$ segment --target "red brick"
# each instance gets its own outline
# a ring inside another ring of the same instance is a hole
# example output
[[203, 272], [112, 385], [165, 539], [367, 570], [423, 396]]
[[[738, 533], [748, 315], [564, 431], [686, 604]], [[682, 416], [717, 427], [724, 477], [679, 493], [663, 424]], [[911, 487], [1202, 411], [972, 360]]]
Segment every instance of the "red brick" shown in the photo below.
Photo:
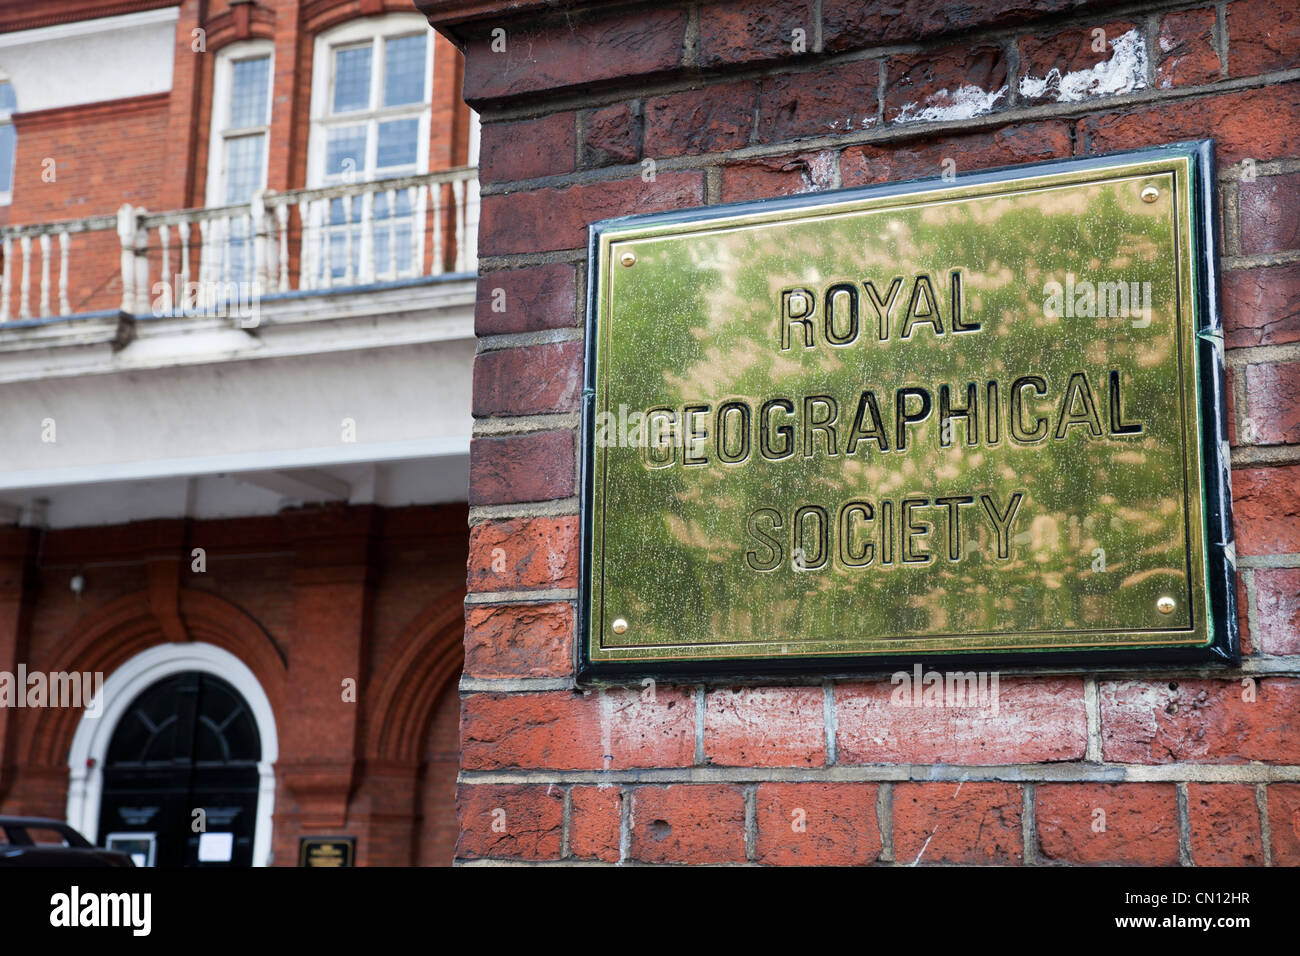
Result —
[[473, 384], [473, 413], [475, 417], [526, 415], [577, 410], [583, 379], [584, 347], [582, 342], [566, 342], [480, 352], [475, 358]]
[[532, 434], [478, 438], [471, 441], [469, 499], [470, 505], [481, 505], [544, 501], [569, 497], [574, 493], [575, 474], [574, 433], [566, 429]]
[[670, 70], [680, 62], [687, 17], [684, 8], [663, 10], [645, 9], [614, 16], [568, 16], [543, 28], [507, 30], [505, 52], [493, 53], [490, 30], [485, 30], [465, 45], [466, 66], [463, 94], [468, 103], [541, 91], [588, 85], [604, 80], [647, 75]]
[[1040, 855], [1042, 861], [1099, 865], [1125, 865], [1175, 866], [1179, 863], [1176, 789], [1173, 784], [1130, 783], [1126, 784], [1081, 784], [1041, 784], [1036, 788], [1035, 809]]
[[1229, 348], [1288, 343], [1300, 340], [1300, 262], [1265, 268], [1227, 271], [1222, 274], [1222, 293], [1226, 343]]
[[484, 522], [471, 528], [469, 538], [468, 587], [470, 591], [502, 591], [563, 588], [576, 588], [578, 583], [579, 541], [578, 519], [573, 515]]
[[1300, 444], [1300, 363], [1286, 363], [1252, 365], [1245, 367], [1248, 414], [1253, 423], [1254, 444]]
[[582, 694], [567, 692], [471, 695], [463, 700], [461, 728], [462, 768], [475, 770], [513, 768], [584, 770], [690, 766], [694, 759], [694, 703], [691, 691], [659, 686], [652, 698], [639, 688], [592, 691]]
[[814, 52], [815, 20], [812, 0], [733, 0], [727, 3], [702, 5], [699, 10], [700, 49], [698, 58], [701, 66], [714, 67], [801, 56], [794, 51], [795, 28], [804, 30], [804, 53]]
[[583, 165], [587, 167], [634, 163], [640, 158], [643, 133], [643, 113], [639, 104], [618, 103], [608, 107], [586, 111], [583, 115]]
[[[1019, 41], [1019, 92], [1025, 103], [1052, 102], [1080, 97], [1132, 92], [1146, 86], [1146, 73], [1121, 72], [1125, 64], [1122, 60], [1111, 69], [1118, 73], [1110, 81], [1119, 87], [1100, 89], [1095, 84], [1102, 76], [1094, 70], [1097, 65], [1118, 59], [1115, 42], [1132, 43], [1131, 33], [1137, 29], [1137, 43], [1146, 45], [1141, 31], [1133, 22], [1113, 22], [1092, 25], [1055, 34], [1023, 37]], [[1074, 77], [1069, 78], [1081, 84], [1077, 90], [1061, 89], [1062, 80], [1071, 74], [1085, 74], [1084, 78]], [[1099, 38], [1094, 32], [1097, 28], [1104, 32]]]
[[795, 688], [752, 688], [713, 691], [706, 696], [705, 734], [704, 743], [706, 760], [714, 765], [757, 767], [820, 766], [825, 764], [824, 692], [818, 687]]
[[579, 324], [575, 306], [575, 268], [570, 264], [559, 263], [513, 270], [502, 270], [481, 274], [478, 281], [475, 323], [476, 334], [481, 336], [571, 327]]
[[[958, 92], [972, 86], [988, 94], [1002, 93], [992, 108], [1006, 107], [1008, 72], [1004, 52], [1000, 46], [983, 44], [954, 46], [946, 49], [890, 58], [887, 63], [884, 108], [884, 120], [891, 123], [944, 117], [926, 116], [926, 110], [942, 111], [955, 105]], [[959, 109], [962, 118], [973, 115], [968, 108]]]
[[538, 119], [488, 124], [482, 125], [479, 174], [481, 183], [522, 180], [572, 172], [575, 167], [575, 114], [570, 112], [547, 115]]
[[821, 136], [868, 129], [878, 124], [878, 61], [871, 60], [836, 64], [830, 67], [808, 72], [768, 76], [761, 80], [758, 104], [759, 112], [757, 140], [765, 144], [804, 137]]
[[878, 786], [874, 784], [839, 783], [764, 783], [758, 787], [756, 795], [756, 861], [771, 865], [856, 866], [874, 863], [881, 854], [882, 844], [876, 812]]
[[571, 673], [573, 669], [572, 653], [574, 632], [574, 608], [566, 602], [539, 604], [469, 606], [466, 611], [465, 654], [464, 674], [476, 678], [557, 677]]
[[1091, 153], [1100, 153], [1205, 138], [1215, 139], [1219, 163], [1230, 164], [1249, 158], [1261, 161], [1300, 155], [1300, 83], [1287, 83], [1264, 88], [1138, 108], [1122, 112], [1086, 117], [1082, 122]]
[[1296, 68], [1300, 63], [1297, 53], [1300, 48], [1300, 11], [1291, 0], [1239, 0], [1228, 5], [1226, 13], [1229, 74], [1235, 77]]
[[1255, 701], [1242, 700], [1249, 690], [1240, 679], [1215, 680], [1151, 681], [1108, 681], [1100, 684], [1100, 722], [1104, 760], [1125, 763], [1160, 764], [1184, 760], [1220, 764], [1256, 761], [1279, 764], [1300, 763], [1300, 738], [1293, 731], [1295, 716], [1300, 708], [1300, 679], [1271, 678], [1253, 679]]
[[722, 201], [728, 202], [802, 193], [827, 188], [832, 184], [833, 156], [829, 150], [792, 156], [758, 158], [729, 164], [722, 171]]
[[645, 105], [644, 153], [650, 157], [661, 158], [685, 154], [696, 155], [739, 148], [748, 145], [753, 127], [758, 85], [752, 81], [726, 83], [650, 98]]
[[1234, 378], [1237, 373], [1234, 368], [1225, 368], [1225, 398], [1227, 434], [1230, 445], [1235, 446], [1239, 444], [1236, 432], [1236, 400], [1234, 388]]
[[1210, 83], [1219, 79], [1221, 71], [1219, 58], [1215, 46], [1216, 11], [1211, 7], [1168, 14], [1162, 18], [1156, 44], [1157, 61], [1155, 84], [1159, 89]]
[[[951, 169], [954, 173], [1068, 157], [1072, 148], [1068, 124], [1056, 120], [1004, 127], [995, 131], [944, 136], [917, 143], [884, 148], [865, 145], [846, 148], [841, 155], [841, 180], [844, 187], [938, 176]], [[945, 159], [952, 159], [952, 166], [944, 166]]]
[[[551, 785], [461, 785], [458, 794], [458, 813], [462, 830], [455, 855], [462, 859], [485, 858], [531, 860], [552, 860], [560, 857], [563, 825], [563, 794], [560, 787]], [[494, 822], [503, 832], [493, 831]], [[504, 810], [504, 817], [494, 812]]]
[[1275, 866], [1300, 866], [1300, 784], [1289, 783], [1285, 784], [1272, 784], [1267, 787], [1267, 802], [1270, 833], [1271, 863]]
[[1263, 864], [1262, 838], [1254, 786], [1188, 783], [1187, 797], [1191, 856], [1195, 866], [1238, 866]]
[[569, 850], [572, 857], [581, 860], [598, 860], [606, 862], [618, 862], [620, 853], [621, 809], [621, 792], [617, 786], [573, 786], [571, 793], [572, 800], [569, 833]]
[[638, 786], [633, 793], [630, 857], [640, 862], [711, 864], [743, 862], [745, 858], [745, 811], [743, 795], [739, 787], [723, 785]]
[[1004, 23], [1017, 24], [1071, 7], [1071, 0], [983, 0], [979, 3], [954, 3], [949, 0], [911, 0], [905, 3], [882, 3], [878, 0], [823, 0], [823, 33], [825, 50], [834, 51], [872, 47], [893, 42], [913, 40]]
[[1242, 253], [1248, 255], [1294, 250], [1300, 247], [1300, 172], [1286, 175], [1258, 177], [1252, 182], [1243, 181], [1239, 183], [1239, 214]]
[[1237, 578], [1237, 600], [1239, 635], [1242, 656], [1251, 656], [1255, 651], [1255, 645], [1249, 626], [1249, 599], [1245, 576], [1239, 574]]
[[1086, 720], [1082, 679], [1065, 678], [1044, 680], [1000, 679], [997, 714], [991, 708], [906, 706], [890, 702], [892, 695], [908, 686], [881, 682], [836, 685], [834, 693], [837, 712], [837, 752], [840, 763], [948, 763], [982, 765], [1082, 759], [1086, 746]]
[[479, 256], [542, 252], [586, 247], [588, 224], [599, 220], [634, 213], [658, 211], [701, 205], [703, 201], [703, 175], [698, 171], [659, 171], [649, 183], [641, 178], [586, 183], [559, 188], [545, 188], [527, 192], [491, 195], [483, 197], [479, 244]]
[[1260, 632], [1257, 639], [1263, 653], [1278, 655], [1300, 655], [1300, 568], [1261, 568], [1254, 571], [1254, 586], [1257, 599], [1257, 619]]
[[1239, 555], [1291, 554], [1300, 552], [1300, 496], [1295, 492], [1300, 485], [1300, 465], [1233, 470], [1234, 526]]
[[932, 863], [1003, 865], [1020, 863], [1023, 853], [1022, 818], [1023, 798], [1020, 788], [1013, 784], [990, 782], [959, 782], [955, 783], [900, 783], [893, 788], [893, 838], [895, 861], [912, 865]]

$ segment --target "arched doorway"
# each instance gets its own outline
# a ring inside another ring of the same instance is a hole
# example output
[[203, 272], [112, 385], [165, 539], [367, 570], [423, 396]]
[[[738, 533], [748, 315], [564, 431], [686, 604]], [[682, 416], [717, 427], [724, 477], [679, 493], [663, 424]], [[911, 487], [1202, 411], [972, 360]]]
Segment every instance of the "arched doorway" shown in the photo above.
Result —
[[[68, 822], [101, 845], [112, 835], [134, 853], [152, 853], [156, 865], [265, 865], [269, 862], [274, 791], [273, 765], [277, 755], [276, 725], [268, 699], [252, 671], [234, 655], [214, 645], [196, 642], [158, 645], [131, 658], [107, 678], [102, 691], [103, 700], [86, 709], [69, 753]], [[196, 809], [203, 809], [206, 838], [193, 827]]]
[[261, 744], [256, 723], [246, 702], [230, 684], [213, 674], [187, 670], [158, 681], [136, 696], [114, 729], [103, 768], [104, 779], [98, 830], [100, 842], [128, 847], [156, 866], [248, 866], [252, 864]]

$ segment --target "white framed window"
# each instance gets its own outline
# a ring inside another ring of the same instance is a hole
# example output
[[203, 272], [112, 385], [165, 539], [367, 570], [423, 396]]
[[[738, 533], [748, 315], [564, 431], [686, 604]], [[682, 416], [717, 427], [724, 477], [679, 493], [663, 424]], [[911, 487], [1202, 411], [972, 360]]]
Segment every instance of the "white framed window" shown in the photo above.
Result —
[[218, 54], [214, 72], [213, 103], [207, 193], [207, 204], [212, 207], [247, 203], [256, 191], [265, 187], [266, 180], [273, 77], [273, 49], [270, 41], [242, 41], [223, 48]]
[[[434, 32], [419, 14], [391, 14], [350, 22], [318, 36], [313, 58], [312, 117], [308, 167], [308, 186], [318, 187], [427, 173], [432, 91]], [[359, 275], [361, 250], [360, 226], [367, 203], [370, 207], [377, 278], [395, 278], [413, 273], [416, 267], [414, 247], [421, 239], [421, 211], [410, 189], [374, 192], [370, 198], [333, 199], [312, 225], [325, 231], [325, 249], [313, 268], [323, 273], [327, 256], [331, 282], [348, 275], [347, 251], [351, 231], [352, 275]]]
[[13, 86], [8, 79], [0, 78], [0, 205], [11, 205], [16, 153], [16, 133], [12, 118], [13, 113], [17, 111], [16, 98]]

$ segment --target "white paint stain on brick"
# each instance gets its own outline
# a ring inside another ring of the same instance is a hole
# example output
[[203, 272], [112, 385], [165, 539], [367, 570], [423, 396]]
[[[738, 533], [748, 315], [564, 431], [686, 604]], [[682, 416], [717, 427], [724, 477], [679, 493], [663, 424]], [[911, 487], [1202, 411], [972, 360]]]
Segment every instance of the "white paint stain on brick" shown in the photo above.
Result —
[[1078, 102], [1090, 97], [1125, 94], [1146, 88], [1148, 62], [1147, 49], [1138, 29], [1133, 29], [1111, 41], [1112, 55], [1110, 59], [1097, 64], [1092, 69], [1063, 73], [1054, 67], [1044, 77], [1024, 76], [1019, 81], [1019, 93], [1026, 98], [1048, 97], [1060, 102]]
[[830, 188], [833, 182], [834, 166], [834, 161], [829, 151], [817, 154], [810, 159], [807, 166], [802, 170], [801, 175], [803, 182], [800, 192], [807, 192]]
[[964, 120], [990, 112], [1007, 93], [1008, 88], [1004, 86], [990, 93], [975, 85], [965, 85], [952, 92], [946, 89], [927, 98], [925, 108], [915, 103], [905, 105], [895, 119], [899, 122]]

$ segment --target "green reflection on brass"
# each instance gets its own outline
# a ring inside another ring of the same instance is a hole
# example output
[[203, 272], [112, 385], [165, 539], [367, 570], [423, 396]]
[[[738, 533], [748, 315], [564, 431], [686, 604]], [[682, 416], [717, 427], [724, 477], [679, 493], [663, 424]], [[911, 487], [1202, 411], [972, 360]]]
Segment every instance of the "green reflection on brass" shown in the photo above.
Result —
[[[682, 224], [626, 224], [600, 234], [597, 297], [590, 657], [597, 662], [1192, 645], [1208, 644], [1196, 382], [1190, 167], [1185, 156], [1023, 179]], [[652, 412], [637, 434], [636, 413]]]

